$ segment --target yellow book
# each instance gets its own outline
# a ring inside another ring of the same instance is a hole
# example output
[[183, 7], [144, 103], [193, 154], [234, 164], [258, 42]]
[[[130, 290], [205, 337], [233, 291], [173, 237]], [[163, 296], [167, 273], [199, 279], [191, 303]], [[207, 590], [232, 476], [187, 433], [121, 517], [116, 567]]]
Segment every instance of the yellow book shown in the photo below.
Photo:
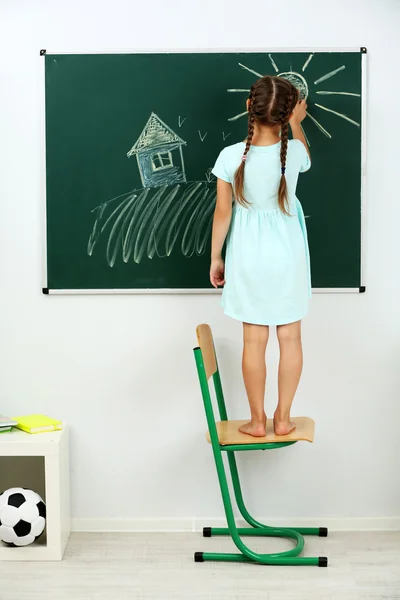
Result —
[[63, 429], [62, 428], [62, 422], [58, 420], [52, 419], [44, 415], [38, 414], [31, 415], [12, 417], [17, 423], [16, 427], [28, 433], [32, 434], [44, 432], [49, 432]]

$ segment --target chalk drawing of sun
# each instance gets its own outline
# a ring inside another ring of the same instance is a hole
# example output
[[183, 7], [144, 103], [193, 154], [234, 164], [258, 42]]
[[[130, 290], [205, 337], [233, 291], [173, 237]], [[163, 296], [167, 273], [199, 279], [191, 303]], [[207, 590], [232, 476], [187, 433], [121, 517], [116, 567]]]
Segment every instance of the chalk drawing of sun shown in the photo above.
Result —
[[[301, 73], [292, 70], [284, 72], [279, 72], [279, 69], [271, 54], [268, 55], [273, 68], [279, 77], [283, 77], [287, 79], [299, 90], [301, 99], [307, 99], [311, 85], [318, 86], [323, 82], [333, 77], [338, 73], [346, 69], [345, 65], [342, 65], [336, 69], [325, 74], [320, 77], [313, 82], [308, 83], [304, 74], [315, 53], [311, 53], [301, 68]], [[338, 117], [345, 120], [355, 126], [360, 127], [360, 124], [344, 114], [331, 109], [321, 104], [315, 103], [315, 106], [325, 111], [332, 113]], [[318, 88], [315, 93], [322, 96], [339, 95], [360, 97], [360, 94], [343, 91], [319, 90]], [[307, 116], [326, 137], [331, 138], [332, 136], [314, 116], [307, 109]], [[241, 68], [259, 77], [263, 77], [263, 75], [241, 63], [238, 63]], [[228, 93], [249, 93], [250, 89], [228, 89]], [[247, 115], [247, 112], [243, 112], [228, 119], [230, 122], [235, 121]]]

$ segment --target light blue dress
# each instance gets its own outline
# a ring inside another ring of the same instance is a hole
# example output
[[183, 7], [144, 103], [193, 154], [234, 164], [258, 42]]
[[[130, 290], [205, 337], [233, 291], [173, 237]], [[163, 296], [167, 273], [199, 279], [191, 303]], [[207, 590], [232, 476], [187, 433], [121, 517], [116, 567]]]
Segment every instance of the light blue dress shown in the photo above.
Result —
[[[307, 151], [300, 140], [290, 140], [288, 144], [286, 171], [290, 217], [286, 215], [279, 209], [277, 193], [281, 176], [280, 153], [280, 143], [268, 146], [251, 146], [246, 162], [244, 188], [245, 197], [252, 205], [248, 208], [234, 203], [232, 221], [227, 240], [225, 271], [225, 284], [222, 296], [222, 304], [225, 314], [246, 323], [265, 325], [281, 325], [299, 321], [307, 314], [311, 290], [310, 260], [304, 214], [300, 203], [296, 196], [296, 188], [299, 174], [309, 169], [311, 165]], [[212, 172], [217, 177], [233, 185], [234, 174], [240, 163], [246, 145], [242, 142], [225, 148], [220, 154]]]

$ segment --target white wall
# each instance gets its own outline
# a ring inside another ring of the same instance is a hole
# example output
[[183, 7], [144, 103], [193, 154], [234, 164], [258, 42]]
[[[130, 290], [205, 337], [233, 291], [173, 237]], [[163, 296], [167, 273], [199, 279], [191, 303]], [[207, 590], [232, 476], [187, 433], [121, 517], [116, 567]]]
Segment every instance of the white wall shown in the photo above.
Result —
[[[13, 414], [34, 411], [44, 411], [71, 424], [73, 516], [77, 518], [172, 518], [221, 517], [222, 510], [210, 448], [204, 441], [205, 420], [191, 352], [197, 322], [209, 322], [214, 328], [231, 416], [238, 418], [248, 416], [240, 371], [241, 325], [222, 316], [217, 297], [175, 296], [137, 296], [45, 297], [41, 295], [42, 221], [40, 103], [40, 48], [57, 51], [141, 48], [274, 47], [367, 47], [369, 67], [368, 104], [368, 203], [365, 295], [315, 295], [312, 310], [304, 324], [305, 370], [293, 413], [313, 416], [317, 424], [315, 445], [301, 444], [275, 453], [248, 453], [239, 457], [250, 506], [262, 516], [293, 518], [320, 517], [350, 519], [357, 517], [400, 517], [400, 490], [398, 468], [400, 377], [400, 285], [398, 235], [400, 207], [398, 188], [398, 101], [400, 96], [398, 24], [400, 4], [394, 0], [274, 1], [175, 0], [146, 2], [90, 0], [2, 0], [0, 7], [0, 93], [1, 291], [1, 412]], [[269, 350], [271, 379], [267, 403], [270, 415], [274, 404], [277, 349], [274, 341]]]

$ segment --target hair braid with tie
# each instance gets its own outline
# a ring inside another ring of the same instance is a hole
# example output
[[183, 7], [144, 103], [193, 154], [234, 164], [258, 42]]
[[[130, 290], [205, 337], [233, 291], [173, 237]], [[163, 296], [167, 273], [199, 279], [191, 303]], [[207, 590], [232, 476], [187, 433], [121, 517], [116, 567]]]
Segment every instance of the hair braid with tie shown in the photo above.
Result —
[[288, 132], [289, 128], [288, 125], [290, 116], [294, 107], [292, 107], [292, 96], [287, 96], [285, 108], [281, 115], [281, 148], [280, 152], [281, 170], [281, 176], [278, 193], [278, 202], [280, 207], [284, 213], [289, 214], [288, 209], [287, 186], [285, 174], [288, 143]]
[[241, 163], [235, 174], [234, 181], [234, 191], [237, 202], [244, 206], [250, 206], [244, 195], [244, 180], [245, 166], [254, 133], [254, 129], [256, 124], [262, 127], [281, 128], [281, 148], [280, 152], [281, 174], [278, 192], [278, 200], [279, 206], [283, 213], [288, 214], [287, 186], [285, 177], [288, 142], [288, 123], [293, 110], [299, 98], [299, 92], [289, 81], [282, 77], [265, 76], [254, 83], [250, 91], [248, 110], [248, 132], [246, 144]]
[[248, 124], [248, 132], [245, 149], [242, 158], [241, 163], [235, 173], [234, 180], [234, 186], [236, 198], [238, 202], [244, 206], [248, 206], [249, 204], [244, 196], [244, 176], [245, 164], [249, 150], [250, 150], [252, 140], [254, 133], [254, 129], [255, 117], [253, 113], [252, 107], [253, 93], [253, 87], [250, 91], [248, 113], [249, 111]]

